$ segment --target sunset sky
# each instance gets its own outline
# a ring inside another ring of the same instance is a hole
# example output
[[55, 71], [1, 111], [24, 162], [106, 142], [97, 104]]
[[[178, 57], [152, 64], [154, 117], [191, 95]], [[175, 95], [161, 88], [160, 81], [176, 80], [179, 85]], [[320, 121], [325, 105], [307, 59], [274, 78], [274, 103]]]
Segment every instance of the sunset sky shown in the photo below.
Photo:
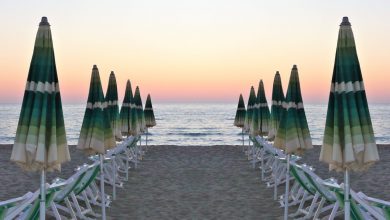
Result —
[[242, 92], [246, 101], [251, 84], [257, 87], [260, 79], [264, 80], [267, 98], [270, 102], [273, 78], [276, 71], [280, 71], [285, 91], [292, 65], [297, 63], [299, 72], [304, 102], [309, 103], [326, 103], [328, 98], [339, 26], [343, 16], [348, 16], [353, 28], [369, 103], [390, 103], [390, 97], [390, 18], [390, 0], [363, 1], [353, 0], [334, 0], [322, 1], [318, 0], [274, 1], [250, 0], [175, 0], [103, 1], [91, 0], [37, 1], [4, 0], [0, 2], [0, 25], [2, 30], [0, 34], [0, 103], [21, 103], [39, 21], [42, 16], [47, 16], [51, 26], [62, 98], [65, 103], [85, 103], [93, 64], [98, 66], [105, 91], [111, 69], [116, 73], [120, 102], [122, 101], [126, 80], [130, 78], [133, 88], [139, 84], [144, 101], [149, 92], [154, 102], [236, 102]]

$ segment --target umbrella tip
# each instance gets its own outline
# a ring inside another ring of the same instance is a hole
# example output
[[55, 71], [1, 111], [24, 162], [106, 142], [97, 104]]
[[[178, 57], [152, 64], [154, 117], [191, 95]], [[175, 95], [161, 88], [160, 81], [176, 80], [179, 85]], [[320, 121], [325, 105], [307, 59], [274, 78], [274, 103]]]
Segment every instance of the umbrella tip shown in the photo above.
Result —
[[47, 26], [45, 25], [50, 26], [50, 24], [48, 22], [47, 16], [46, 18], [45, 16], [41, 18], [41, 23], [40, 21], [39, 26]]
[[93, 65], [93, 69], [98, 69], [97, 66], [98, 65]]
[[344, 16], [340, 25], [341, 26], [351, 26], [351, 22], [350, 24], [348, 17], [345, 16], [345, 18]]
[[295, 70], [293, 69], [297, 70], [297, 65], [294, 64], [292, 69]]

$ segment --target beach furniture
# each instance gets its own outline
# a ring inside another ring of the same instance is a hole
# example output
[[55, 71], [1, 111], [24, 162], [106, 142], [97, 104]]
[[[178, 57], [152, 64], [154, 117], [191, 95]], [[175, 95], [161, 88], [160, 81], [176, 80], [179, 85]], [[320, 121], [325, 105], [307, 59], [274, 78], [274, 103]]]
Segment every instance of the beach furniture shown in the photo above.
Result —
[[[245, 116], [244, 127], [244, 132], [246, 132], [249, 136], [252, 121], [253, 111], [256, 99], [256, 96], [255, 91], [253, 86], [251, 86], [247, 104], [247, 111]], [[248, 146], [246, 150], [244, 151], [248, 158], [248, 160], [250, 160], [251, 154], [251, 143], [250, 145], [251, 140], [249, 137], [248, 142]]]
[[134, 95], [134, 99], [135, 107], [137, 110], [137, 115], [140, 132], [140, 134], [144, 134], [144, 133], [146, 130], [145, 116], [144, 114], [142, 100], [140, 92], [139, 86], [136, 86], [135, 92]]
[[283, 90], [280, 76], [279, 71], [277, 71], [274, 78], [272, 94], [272, 99], [271, 112], [269, 126], [268, 139], [272, 141], [275, 137], [277, 130], [279, 126], [279, 123], [283, 114], [285, 110], [283, 107], [283, 103], [285, 100], [284, 94]]
[[12, 151], [11, 160], [17, 163], [23, 169], [29, 171], [41, 171], [41, 181], [40, 188], [41, 192], [40, 217], [41, 220], [45, 220], [45, 193], [46, 171], [60, 170], [61, 164], [70, 160], [70, 156], [66, 138], [59, 85], [56, 66], [50, 25], [46, 17], [42, 17], [36, 36], [33, 54], [31, 61], [20, 114], [15, 140]]
[[102, 166], [105, 160], [104, 155], [108, 149], [114, 148], [116, 146], [115, 139], [111, 126], [107, 104], [105, 101], [99, 74], [99, 70], [95, 64], [92, 69], [89, 93], [85, 112], [78, 142], [77, 148], [82, 150], [89, 155], [100, 154], [100, 190], [102, 202], [101, 208], [102, 210], [102, 219], [105, 220], [106, 217], [105, 212], [106, 205], [105, 207], [104, 178], [104, 166]]
[[379, 157], [373, 130], [367, 101], [366, 94], [352, 30], [348, 17], [344, 17], [340, 25], [334, 66], [328, 105], [324, 136], [320, 156], [320, 160], [329, 164], [330, 170], [335, 170], [340, 172], [344, 172], [344, 177], [345, 187], [343, 195], [345, 196], [345, 219], [350, 219], [349, 186], [349, 171], [363, 171], [379, 160]]
[[[29, 196], [18, 205], [13, 208], [12, 210], [8, 210], [6, 216], [3, 218], [6, 220], [17, 219], [36, 220], [41, 219], [41, 209], [40, 205], [41, 201], [40, 196], [40, 190], [39, 190]], [[44, 197], [45, 204], [45, 208], [44, 212], [46, 216], [46, 210], [50, 205], [54, 198], [55, 193], [63, 188], [66, 185], [62, 183], [54, 183], [50, 185], [45, 182], [45, 199]]]
[[[278, 195], [278, 191], [277, 187], [282, 184], [286, 182], [286, 175], [287, 169], [286, 162], [283, 162], [283, 160], [286, 156], [283, 151], [275, 147], [265, 139], [259, 136], [253, 139], [254, 145], [257, 144], [262, 146], [261, 151], [262, 149], [259, 160], [261, 161], [261, 167], [260, 165], [262, 180], [266, 181], [267, 187], [274, 189], [274, 200], [277, 200]], [[301, 158], [295, 155], [293, 158], [295, 161]], [[266, 173], [269, 176], [265, 176]], [[289, 178], [292, 179], [292, 177]]]
[[[274, 146], [284, 150], [286, 155], [287, 164], [285, 190], [285, 204], [288, 204], [288, 196], [290, 184], [289, 185], [290, 175], [290, 155], [294, 154], [297, 155], [302, 154], [305, 150], [313, 148], [309, 130], [305, 113], [301, 92], [297, 66], [294, 65], [291, 71], [291, 73], [287, 92], [285, 102], [283, 106], [286, 110], [283, 114], [275, 138], [274, 142]], [[284, 215], [284, 219], [287, 220], [288, 216], [288, 206], [285, 206]]]
[[259, 83], [258, 92], [256, 98], [255, 107], [253, 110], [252, 122], [251, 127], [251, 134], [252, 136], [256, 136], [258, 135], [262, 137], [268, 135], [269, 130], [269, 126], [270, 112], [268, 106], [268, 105], [265, 94], [264, 85], [262, 80], [261, 79]]
[[[242, 144], [244, 148], [244, 126], [246, 112], [244, 100], [242, 94], [240, 94], [238, 103], [236, 113], [234, 122], [234, 126], [238, 127], [242, 129]], [[244, 150], [246, 149], [242, 149]]]
[[[380, 219], [384, 219], [386, 218], [382, 215], [380, 213], [367, 203], [362, 201], [363, 200], [359, 200], [359, 197], [351, 196], [357, 194], [351, 189], [349, 189], [350, 193], [349, 200], [348, 198], [350, 205], [350, 212], [348, 216], [353, 220], [363, 220]], [[346, 201], [345, 198], [344, 184], [340, 184], [334, 183], [324, 182], [324, 185], [327, 186], [330, 190], [334, 192], [337, 200], [341, 208], [344, 208], [344, 214], [346, 214], [345, 211], [347, 211], [345, 208]], [[355, 199], [357, 198], [358, 200]]]
[[331, 178], [326, 180], [323, 180], [315, 174], [313, 168], [304, 164], [302, 165], [292, 164], [291, 168], [292, 168], [291, 172], [299, 183], [306, 185], [305, 190], [313, 195], [312, 201], [308, 207], [303, 208], [303, 205], [299, 207], [296, 214], [289, 215], [295, 217], [299, 214], [304, 214], [303, 219], [307, 219], [311, 218], [314, 219], [318, 219], [320, 215], [324, 215], [330, 211], [329, 217], [327, 218], [331, 219], [340, 214], [339, 209], [339, 203], [334, 193], [324, 186], [325, 183], [337, 183], [335, 179]]
[[62, 219], [59, 210], [66, 213], [70, 215], [72, 219], [77, 219], [74, 209], [75, 207], [77, 211], [77, 216], [80, 218], [84, 217], [85, 212], [81, 212], [81, 209], [77, 200], [74, 193], [77, 187], [81, 187], [81, 185], [85, 184], [85, 178], [84, 180], [85, 175], [88, 175], [88, 170], [92, 170], [93, 166], [86, 165], [82, 165], [84, 166], [78, 168], [76, 173], [66, 180], [61, 179], [57, 178], [54, 182], [61, 182], [65, 184], [65, 187], [57, 192], [54, 196], [52, 203], [50, 205], [52, 212], [48, 213], [52, 215], [57, 219]]
[[34, 196], [38, 198], [39, 192], [38, 190], [35, 194], [31, 192], [29, 192], [22, 196], [17, 198], [13, 198], [5, 201], [1, 201], [0, 204], [0, 220], [4, 220], [7, 217], [8, 213], [12, 212], [12, 210], [16, 209], [26, 203], [29, 204], [36, 199]]
[[148, 94], [145, 105], [144, 112], [145, 117], [146, 133], [146, 148], [148, 145], [148, 129], [152, 127], [156, 126], [156, 122], [153, 108], [150, 94]]
[[360, 203], [368, 203], [382, 215], [377, 217], [379, 218], [378, 219], [384, 218], [382, 219], [390, 220], [390, 202], [375, 198], [370, 197], [366, 195], [362, 192], [355, 193], [352, 189], [351, 192], [351, 196]]
[[107, 107], [108, 109], [111, 126], [115, 139], [118, 141], [122, 140], [121, 127], [119, 115], [118, 96], [116, 79], [115, 75], [113, 71], [111, 71], [109, 78], [109, 80], [105, 97], [105, 101], [107, 102]]

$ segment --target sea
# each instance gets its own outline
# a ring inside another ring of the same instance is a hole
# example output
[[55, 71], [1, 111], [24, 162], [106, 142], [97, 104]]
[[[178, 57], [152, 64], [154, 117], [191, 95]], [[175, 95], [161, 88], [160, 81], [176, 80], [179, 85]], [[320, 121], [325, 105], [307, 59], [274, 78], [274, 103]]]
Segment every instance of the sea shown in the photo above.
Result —
[[[193, 146], [222, 145], [238, 145], [242, 144], [241, 129], [233, 125], [237, 104], [233, 103], [229, 104], [193, 103], [153, 103], [157, 126], [149, 129], [148, 143], [152, 145], [189, 145]], [[13, 144], [21, 107], [19, 104], [0, 104], [0, 144]], [[386, 104], [372, 104], [369, 106], [376, 140], [378, 144], [390, 144], [390, 105]], [[85, 104], [63, 104], [63, 108], [68, 144], [73, 145], [77, 144], [85, 109]], [[321, 145], [323, 136], [327, 106], [326, 104], [305, 104], [305, 110], [313, 143], [316, 145]], [[247, 136], [245, 140], [247, 143]]]

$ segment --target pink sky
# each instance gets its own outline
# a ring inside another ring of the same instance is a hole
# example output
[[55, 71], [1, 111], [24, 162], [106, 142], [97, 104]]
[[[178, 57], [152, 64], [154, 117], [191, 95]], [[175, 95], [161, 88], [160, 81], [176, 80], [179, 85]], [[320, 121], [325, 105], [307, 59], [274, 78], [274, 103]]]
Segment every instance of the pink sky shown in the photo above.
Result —
[[21, 103], [38, 23], [41, 16], [47, 16], [51, 25], [62, 98], [65, 103], [85, 103], [87, 95], [92, 65], [98, 64], [105, 92], [110, 71], [116, 71], [120, 101], [123, 97], [126, 80], [130, 78], [133, 88], [139, 84], [143, 98], [150, 92], [154, 102], [236, 102], [241, 92], [246, 100], [251, 84], [257, 88], [260, 79], [264, 80], [267, 98], [270, 101], [273, 78], [276, 71], [280, 71], [284, 88], [286, 90], [292, 64], [297, 64], [299, 72], [304, 101], [308, 103], [326, 103], [328, 98], [339, 24], [343, 16], [349, 16], [354, 32], [366, 90], [370, 103], [388, 103], [390, 95], [390, 77], [387, 76], [390, 69], [388, 54], [390, 50], [390, 16], [386, 10], [390, 5], [389, 1], [347, 1], [340, 3], [316, 2], [305, 0], [289, 5], [289, 1], [281, 1], [262, 3], [251, 1], [185, 1], [171, 0], [162, 2], [152, 0], [135, 2], [119, 1], [115, 4], [90, 1], [80, 2], [71, 0], [60, 4], [45, 0], [41, 7], [34, 7], [32, 2], [2, 1], [0, 5], [0, 22], [3, 30], [0, 36], [0, 103]]

